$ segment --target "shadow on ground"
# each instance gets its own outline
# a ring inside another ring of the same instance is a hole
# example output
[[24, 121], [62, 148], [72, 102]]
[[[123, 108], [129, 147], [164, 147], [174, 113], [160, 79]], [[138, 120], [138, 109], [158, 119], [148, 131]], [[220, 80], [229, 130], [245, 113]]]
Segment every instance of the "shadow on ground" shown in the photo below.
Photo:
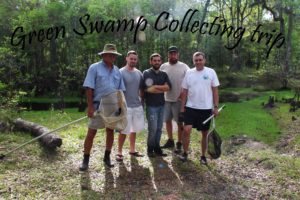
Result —
[[[141, 158], [136, 158], [132, 156], [123, 162], [119, 163], [118, 162], [114, 168], [103, 168], [99, 173], [104, 175], [95, 175], [95, 172], [86, 172], [81, 174], [81, 198], [84, 199], [167, 199], [232, 199], [239, 199], [236, 197], [237, 193], [231, 186], [230, 181], [225, 179], [216, 172], [213, 167], [196, 164], [192, 161], [184, 163], [181, 162], [176, 155], [170, 155], [165, 158], [160, 157], [152, 158], [145, 157]], [[97, 184], [102, 177], [104, 179], [102, 184]]]

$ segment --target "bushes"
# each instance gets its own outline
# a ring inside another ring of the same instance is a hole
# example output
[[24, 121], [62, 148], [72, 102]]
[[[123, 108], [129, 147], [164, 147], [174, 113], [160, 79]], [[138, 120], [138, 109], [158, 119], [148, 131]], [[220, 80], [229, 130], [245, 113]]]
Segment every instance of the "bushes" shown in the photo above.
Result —
[[259, 76], [256, 85], [261, 86], [262, 86], [267, 90], [278, 90], [283, 88], [284, 87], [285, 87], [280, 73], [268, 71]]
[[235, 87], [243, 88], [247, 88], [251, 87], [252, 88], [256, 91], [279, 90], [283, 88], [288, 87], [286, 80], [288, 80], [284, 77], [280, 71], [268, 71], [262, 70], [258, 71], [254, 71], [244, 70], [246, 71], [236, 72], [219, 72], [218, 75], [221, 85], [222, 88]]
[[221, 72], [223, 73], [218, 73], [218, 78], [219, 76], [220, 82], [222, 87], [245, 87], [243, 88], [251, 87], [255, 84], [256, 80], [255, 76], [252, 75], [248, 73], [240, 72], [225, 72], [227, 73]]
[[22, 96], [27, 94], [21, 91], [17, 91], [13, 92], [9, 90], [8, 86], [0, 81], [0, 97], [1, 95], [0, 102], [0, 122], [5, 123], [10, 123], [12, 119], [14, 119], [16, 115], [16, 114], [19, 110], [18, 106], [17, 106], [19, 101]]
[[239, 93], [235, 92], [222, 92], [220, 95], [220, 102], [239, 102], [240, 98], [240, 97]]

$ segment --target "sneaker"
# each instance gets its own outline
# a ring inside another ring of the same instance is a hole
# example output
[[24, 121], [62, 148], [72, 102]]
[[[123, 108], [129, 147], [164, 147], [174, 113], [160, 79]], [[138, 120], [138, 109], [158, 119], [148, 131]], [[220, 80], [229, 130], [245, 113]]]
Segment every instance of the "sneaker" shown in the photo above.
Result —
[[187, 160], [188, 154], [184, 152], [180, 157], [179, 157], [182, 162], [186, 162]]
[[162, 151], [160, 152], [155, 152], [156, 155], [162, 157], [166, 157], [167, 155], [168, 154], [164, 153]]
[[167, 142], [160, 148], [173, 148], [175, 146], [174, 141], [175, 140], [168, 139]]
[[206, 165], [207, 165], [207, 161], [205, 156], [201, 156], [200, 161], [201, 164]]
[[176, 145], [176, 150], [175, 148], [174, 153], [179, 154], [180, 154], [182, 150], [181, 151], [182, 143], [181, 142], [177, 142]]

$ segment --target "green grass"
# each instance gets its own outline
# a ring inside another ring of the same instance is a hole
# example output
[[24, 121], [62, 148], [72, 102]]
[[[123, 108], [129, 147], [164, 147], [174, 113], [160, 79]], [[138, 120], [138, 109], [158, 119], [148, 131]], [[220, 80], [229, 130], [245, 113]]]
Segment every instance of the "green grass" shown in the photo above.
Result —
[[[293, 97], [293, 93], [290, 91], [281, 91], [277, 92], [273, 91], [268, 92], [262, 93], [261, 92], [262, 96], [250, 100], [237, 103], [226, 103], [226, 108], [222, 111], [220, 115], [216, 121], [217, 129], [220, 134], [223, 138], [227, 139], [233, 135], [246, 135], [246, 136], [257, 140], [262, 141], [268, 144], [274, 144], [279, 138], [281, 133], [279, 125], [277, 119], [273, 116], [271, 111], [263, 108], [262, 103], [267, 103], [270, 96], [275, 96], [279, 101], [283, 98], [289, 98]], [[288, 113], [289, 105], [288, 104], [281, 104], [278, 108], [282, 114], [283, 113], [287, 116], [290, 114]], [[249, 88], [235, 88], [234, 91], [241, 93], [245, 92], [249, 92], [253, 89]], [[229, 87], [228, 91], [233, 91]]]
[[220, 89], [220, 92], [237, 92], [241, 94], [245, 93], [249, 93], [254, 92], [253, 88], [249, 88], [251, 87], [247, 88], [224, 88]]
[[300, 152], [300, 135], [296, 136], [296, 137], [292, 144], [294, 145], [295, 151]]
[[[263, 109], [261, 105], [262, 102], [267, 102], [270, 95], [275, 95], [280, 100], [282, 97], [289, 98], [294, 95], [289, 91], [274, 92], [272, 91], [266, 93], [262, 96], [251, 100], [238, 103], [226, 103], [226, 108], [221, 113], [216, 121], [217, 129], [223, 139], [227, 139], [233, 135], [246, 135], [251, 138], [264, 142], [268, 144], [273, 144], [280, 136], [280, 130], [276, 120], [267, 109]], [[27, 111], [21, 113], [21, 117], [40, 124], [52, 129], [56, 128], [81, 117], [85, 115], [85, 113], [78, 112], [77, 109], [65, 109], [64, 113], [57, 111]], [[62, 130], [62, 134], [72, 134], [77, 135], [77, 138], [82, 139], [84, 138], [86, 129], [86, 123], [81, 122], [73, 129]], [[234, 90], [241, 93], [252, 92], [252, 88], [235, 88]], [[288, 105], [283, 105], [282, 112], [287, 112]], [[144, 140], [145, 134], [147, 133], [143, 133], [143, 138], [137, 140]], [[194, 139], [198, 140], [197, 135]], [[231, 88], [227, 90], [233, 90]]]
[[287, 154], [281, 154], [277, 152], [274, 148], [270, 147], [256, 148], [253, 146], [241, 146], [238, 152], [239, 156], [229, 157], [229, 159], [235, 159], [240, 166], [244, 166], [245, 171], [249, 170], [251, 175], [251, 169], [258, 171], [252, 175], [256, 176], [256, 174], [263, 174], [263, 176], [257, 175], [261, 177], [266, 177], [261, 180], [254, 178], [250, 178], [250, 179], [246, 176], [242, 176], [241, 185], [245, 185], [250, 188], [254, 187], [258, 187], [262, 186], [262, 188], [266, 185], [273, 185], [269, 190], [271, 191], [263, 190], [268, 195], [269, 199], [299, 199], [300, 195], [298, 188], [300, 177], [299, 168], [300, 170], [300, 158], [296, 156], [292, 156]]
[[220, 114], [216, 121], [217, 129], [221, 136], [225, 138], [228, 138], [233, 135], [246, 135], [251, 138], [270, 144], [276, 141], [279, 137], [280, 130], [275, 120], [266, 110], [262, 108], [261, 103], [263, 101], [267, 98], [264, 96], [248, 101], [237, 103], [226, 103], [226, 107]]
[[[223, 139], [227, 139], [233, 135], [246, 135], [251, 138], [264, 142], [268, 144], [272, 144], [276, 142], [280, 136], [280, 129], [276, 120], [267, 109], [263, 109], [261, 105], [262, 102], [267, 102], [270, 95], [275, 95], [277, 99], [285, 98], [289, 98], [293, 96], [292, 91], [282, 91], [278, 92], [273, 91], [265, 93], [260, 97], [247, 101], [236, 103], [225, 103], [226, 107], [220, 114], [216, 121], [217, 131], [219, 132]], [[85, 113], [79, 112], [75, 109], [65, 109], [64, 113], [57, 111], [49, 110], [51, 111], [25, 111], [20, 114], [20, 117], [47, 127], [52, 130], [72, 121], [85, 116]], [[73, 139], [81, 140], [85, 138], [87, 120], [84, 121], [60, 131], [59, 135]], [[288, 110], [289, 106], [286, 103], [276, 110], [282, 114], [286, 112], [285, 116], [289, 117]], [[229, 88], [228, 91], [233, 90], [242, 93], [251, 92], [252, 88]], [[146, 137], [146, 130], [136, 139], [140, 142], [144, 142]], [[192, 137], [192, 139], [197, 141], [201, 138], [197, 135]], [[164, 141], [164, 136], [161, 140]]]
[[31, 121], [42, 124], [42, 125], [51, 127], [59, 125], [70, 122], [70, 121], [75, 120], [82, 117], [86, 115], [86, 113], [84, 112], [78, 112], [78, 109], [74, 108], [67, 108], [69, 109], [64, 109], [64, 113], [59, 110], [41, 111], [25, 111], [21, 113], [20, 112], [20, 117], [28, 120]]
[[[27, 120], [32, 122], [37, 123], [50, 129], [51, 130], [58, 128], [66, 124], [83, 117], [86, 116], [86, 112], [78, 112], [76, 108], [69, 108], [71, 109], [66, 109], [62, 112], [58, 110], [44, 111], [25, 111], [21, 113], [20, 117]], [[87, 125], [88, 119], [84, 119], [76, 124], [71, 125], [55, 134], [57, 134], [63, 137], [66, 137], [66, 139], [71, 140], [75, 143], [77, 143], [85, 138], [85, 136], [87, 129]], [[99, 131], [102, 132], [103, 130]]]
[[[21, 102], [25, 102], [40, 103], [56, 103], [60, 101], [60, 98], [46, 97], [22, 97]], [[66, 102], [79, 102], [80, 100], [80, 98], [78, 97], [65, 97], [64, 100]]]
[[[192, 134], [191, 142], [190, 161], [183, 164], [170, 150], [166, 150], [168, 157], [161, 159], [150, 159], [146, 156], [135, 160], [128, 155], [129, 143], [127, 138], [123, 150], [124, 164], [119, 164], [111, 171], [104, 168], [102, 160], [105, 147], [105, 135], [102, 129], [97, 135], [93, 145], [90, 169], [89, 173], [78, 173], [78, 167], [82, 158], [83, 142], [87, 128], [87, 120], [77, 123], [57, 133], [63, 140], [63, 145], [53, 154], [46, 151], [36, 142], [30, 144], [13, 153], [0, 163], [0, 192], [4, 199], [14, 198], [25, 199], [47, 198], [68, 199], [131, 199], [159, 198], [196, 199], [200, 196], [207, 195], [206, 199], [212, 199], [214, 195], [212, 188], [224, 188], [227, 195], [231, 191], [227, 186], [232, 182], [220, 182], [217, 162], [209, 161], [211, 170], [199, 164], [200, 148], [199, 142], [201, 138], [201, 134]], [[226, 107], [217, 119], [217, 129], [224, 140], [233, 135], [245, 135], [272, 145], [280, 138], [278, 120], [273, 114], [277, 112], [287, 120], [291, 117], [286, 103], [271, 111], [262, 108], [261, 103], [268, 100], [269, 95], [274, 95], [274, 92], [267, 92], [258, 98], [238, 103], [226, 103]], [[253, 162], [266, 158], [268, 159], [260, 164], [266, 167], [272, 166], [272, 177], [276, 178], [276, 182], [279, 186], [285, 179], [299, 181], [299, 159], [282, 155], [278, 157], [275, 151], [261, 150], [250, 153], [246, 153]], [[19, 117], [42, 125], [52, 130], [63, 125], [86, 115], [86, 113], [80, 112], [75, 109], [65, 109], [64, 113], [55, 110], [45, 111], [24, 111], [19, 113]], [[0, 133], [0, 140], [1, 154], [31, 139], [30, 134], [18, 132], [11, 133]], [[147, 131], [137, 134], [136, 150], [146, 154], [146, 145]], [[284, 97], [293, 97], [292, 93], [288, 91], [283, 91], [276, 94], [279, 98]], [[117, 140], [118, 134], [115, 134], [115, 140], [112, 155], [113, 162], [117, 151]], [[165, 142], [167, 137], [165, 131], [162, 136], [161, 143]], [[292, 197], [290, 190], [286, 190], [286, 198]], [[153, 190], [153, 181], [156, 185], [158, 190]], [[300, 136], [294, 141], [299, 143]], [[178, 182], [177, 175], [182, 182]], [[159, 167], [162, 163], [164, 168]], [[174, 193], [174, 196], [167, 196]], [[226, 155], [222, 155], [227, 159]]]
[[281, 180], [282, 177], [286, 177], [284, 178], [299, 180], [300, 178], [299, 170], [300, 168], [300, 159], [298, 158], [285, 155], [278, 155], [274, 150], [266, 149], [267, 150], [262, 150], [254, 152], [249, 152], [249, 159], [253, 160], [254, 161], [264, 160], [264, 161], [260, 163], [267, 169], [273, 169], [272, 174], [277, 180], [280, 184], [284, 184], [286, 180]]

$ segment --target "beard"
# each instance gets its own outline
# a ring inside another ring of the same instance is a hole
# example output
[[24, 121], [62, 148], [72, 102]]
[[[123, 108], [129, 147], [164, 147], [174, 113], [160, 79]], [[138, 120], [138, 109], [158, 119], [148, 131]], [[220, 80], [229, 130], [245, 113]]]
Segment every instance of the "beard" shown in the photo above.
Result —
[[137, 64], [135, 63], [129, 63], [129, 67], [132, 68], [136, 67]]
[[169, 62], [171, 64], [176, 64], [178, 61], [178, 59], [170, 59]]
[[160, 66], [161, 65], [156, 64], [158, 65], [152, 65], [153, 69], [158, 70], [159, 70]]

